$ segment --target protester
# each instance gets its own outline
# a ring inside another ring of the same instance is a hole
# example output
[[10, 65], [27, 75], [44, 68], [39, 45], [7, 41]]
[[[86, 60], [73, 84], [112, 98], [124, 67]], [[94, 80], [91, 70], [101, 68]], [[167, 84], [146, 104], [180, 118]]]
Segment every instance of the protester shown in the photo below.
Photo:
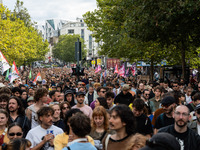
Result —
[[93, 111], [91, 123], [92, 125], [92, 129], [89, 135], [93, 138], [95, 143], [95, 147], [100, 150], [101, 148], [102, 150], [102, 141], [105, 135], [107, 134], [108, 130], [108, 123], [109, 125], [108, 119], [108, 115], [105, 108], [102, 106], [97, 106]]
[[107, 135], [103, 140], [103, 150], [123, 150], [128, 148], [129, 144], [129, 143], [133, 137], [135, 132], [135, 119], [133, 114], [129, 107], [125, 105], [120, 105], [116, 106], [111, 110], [109, 122], [110, 126], [110, 129], [115, 131], [116, 133], [112, 135]]
[[20, 138], [21, 139], [16, 139], [11, 141], [9, 144], [5, 144], [2, 148], [2, 150], [26, 150], [30, 149], [31, 145], [31, 142], [30, 141], [26, 139]]
[[110, 110], [117, 105], [114, 104], [114, 98], [115, 96], [113, 92], [107, 92], [105, 96], [108, 107], [109, 111]]
[[15, 122], [11, 123], [8, 127], [7, 135], [10, 141], [14, 139], [18, 139], [23, 137], [24, 133], [23, 135], [23, 131], [22, 128], [19, 123]]
[[9, 115], [6, 110], [2, 109], [0, 109], [0, 147], [1, 147], [3, 143], [9, 143], [9, 139], [7, 134], [8, 130], [8, 127], [7, 129]]
[[200, 138], [200, 136], [197, 134], [192, 130], [187, 127], [187, 124], [190, 118], [189, 111], [189, 110], [186, 106], [182, 105], [178, 106], [177, 106], [174, 113], [175, 124], [173, 125], [168, 126], [160, 129], [159, 132], [166, 132], [172, 134], [176, 139], [179, 143], [181, 147], [181, 150], [199, 150]]
[[106, 109], [110, 109], [109, 108], [107, 104], [106, 98], [102, 97], [98, 97], [95, 101], [95, 108], [98, 106], [102, 106]]
[[65, 101], [61, 103], [60, 106], [61, 111], [60, 115], [61, 119], [64, 119], [65, 117], [66, 112], [70, 110], [71, 108], [70, 104], [68, 103], [70, 102]]
[[[69, 149], [74, 150], [79, 150], [77, 149], [86, 150], [98, 150], [87, 140], [89, 139], [85, 136], [89, 134], [91, 130], [90, 119], [90, 118], [83, 114], [80, 114], [78, 113], [71, 117], [71, 118], [69, 122], [69, 126], [73, 136], [73, 140], [70, 144], [70, 145], [68, 144]], [[66, 147], [62, 150], [67, 150], [68, 148]]]
[[60, 128], [53, 125], [53, 120], [52, 120], [54, 112], [53, 108], [46, 106], [42, 106], [37, 112], [38, 120], [40, 124], [40, 125], [33, 128], [29, 131], [26, 137], [31, 143], [32, 144], [31, 147], [32, 150], [43, 149], [53, 150], [54, 148], [54, 146], [53, 141], [55, 136], [59, 134], [63, 133], [63, 130]]
[[[71, 117], [77, 113], [84, 113], [78, 109], [72, 109], [68, 111], [67, 110], [64, 121], [65, 125], [65, 129], [66, 128], [64, 131], [66, 132], [57, 135], [56, 137], [55, 135], [54, 144], [54, 149], [57, 150], [61, 150], [68, 145], [68, 143], [72, 142], [73, 140], [73, 134], [72, 136], [71, 131], [69, 127], [69, 121]], [[87, 136], [88, 141], [93, 145], [94, 145], [94, 140], [89, 136]]]

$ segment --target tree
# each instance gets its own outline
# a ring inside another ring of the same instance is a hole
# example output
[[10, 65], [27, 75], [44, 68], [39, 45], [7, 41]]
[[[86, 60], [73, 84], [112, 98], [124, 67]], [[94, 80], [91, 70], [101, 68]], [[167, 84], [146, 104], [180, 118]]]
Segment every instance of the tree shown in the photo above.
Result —
[[6, 8], [2, 6], [0, 8], [0, 49], [8, 61], [8, 62], [12, 63], [14, 59], [16, 63], [16, 65], [24, 65], [24, 63], [31, 63], [32, 61], [44, 59], [44, 57], [48, 50], [48, 42], [43, 42], [41, 37], [36, 30], [32, 27], [27, 27], [25, 26], [23, 21], [16, 17], [13, 21], [10, 19], [14, 17], [7, 8]]
[[24, 4], [23, 1], [17, 0], [16, 3], [13, 13], [14, 18], [13, 16], [12, 20], [15, 20], [16, 18], [20, 18], [19, 19], [24, 21], [25, 26], [30, 27], [34, 24], [31, 22], [31, 17], [29, 13], [28, 12], [27, 8], [26, 8], [22, 5]]
[[164, 54], [165, 49], [161, 48], [160, 43], [153, 41], [149, 41], [145, 42], [145, 41], [139, 39], [134, 35], [133, 28], [134, 21], [132, 16], [134, 13], [135, 8], [133, 0], [105, 0], [97, 0], [98, 9], [92, 12], [87, 12], [84, 16], [84, 21], [88, 24], [89, 30], [93, 31], [93, 35], [97, 42], [102, 41], [104, 45], [101, 45], [101, 49], [99, 53], [103, 55], [108, 55], [109, 57], [122, 58], [128, 58], [131, 62], [141, 60], [145, 61], [151, 64], [151, 77], [153, 77], [153, 68], [154, 64], [160, 63], [164, 57], [163, 52]]
[[83, 39], [80, 38], [80, 35], [79, 35], [73, 34], [75, 35], [62, 35], [60, 36], [57, 44], [55, 44], [55, 48], [54, 46], [52, 53], [53, 51], [53, 56], [58, 59], [65, 62], [73, 62], [77, 61], [75, 59], [75, 43], [77, 40], [79, 38], [81, 42], [82, 52], [82, 59], [86, 56], [86, 52], [84, 44]]
[[194, 60], [199, 62], [199, 57], [198, 53], [199, 53], [198, 47], [200, 46], [200, 29], [199, 25], [200, 21], [199, 17], [200, 7], [199, 9], [200, 1], [195, 0], [185, 1], [181, 0], [177, 1], [171, 0], [164, 1], [154, 0], [139, 0], [134, 2], [135, 7], [134, 12], [132, 15], [133, 21], [134, 21], [132, 26], [128, 27], [132, 29], [134, 37], [146, 42], [151, 41], [158, 41], [163, 48], [167, 48], [170, 57], [165, 57], [169, 61], [173, 61], [179, 64], [182, 64], [182, 73], [184, 79], [185, 77], [185, 67], [187, 62], [194, 62]]

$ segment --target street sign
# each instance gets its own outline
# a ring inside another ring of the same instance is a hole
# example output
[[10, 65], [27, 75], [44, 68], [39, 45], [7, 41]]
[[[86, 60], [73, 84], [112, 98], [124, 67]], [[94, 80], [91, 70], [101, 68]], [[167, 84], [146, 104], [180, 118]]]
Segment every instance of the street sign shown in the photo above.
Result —
[[95, 64], [95, 60], [91, 60], [93, 61], [90, 63], [94, 65]]

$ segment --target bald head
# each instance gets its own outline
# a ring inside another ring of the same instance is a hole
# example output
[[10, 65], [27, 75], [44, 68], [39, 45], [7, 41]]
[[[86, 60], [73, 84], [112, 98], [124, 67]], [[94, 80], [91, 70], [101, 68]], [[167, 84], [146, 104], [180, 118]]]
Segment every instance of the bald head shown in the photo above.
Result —
[[175, 112], [180, 111], [180, 110], [188, 113], [189, 115], [190, 113], [190, 112], [187, 106], [183, 105], [180, 105], [176, 107]]

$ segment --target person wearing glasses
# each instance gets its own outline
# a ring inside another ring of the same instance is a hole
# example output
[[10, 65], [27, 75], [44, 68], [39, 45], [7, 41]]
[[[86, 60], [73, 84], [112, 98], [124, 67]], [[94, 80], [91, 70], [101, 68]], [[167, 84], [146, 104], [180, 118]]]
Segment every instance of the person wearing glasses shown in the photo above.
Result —
[[160, 114], [156, 120], [154, 128], [154, 134], [156, 134], [158, 130], [159, 129], [166, 126], [173, 124], [174, 124], [174, 122], [173, 113], [176, 106], [176, 101], [174, 97], [170, 96], [167, 96], [163, 98], [161, 102], [161, 105], [164, 111], [164, 112]]
[[189, 129], [190, 128], [197, 133], [198, 133], [199, 136], [200, 134], [200, 104], [198, 104], [195, 109], [195, 112], [196, 120], [192, 121], [188, 124]]
[[61, 103], [60, 106], [61, 111], [60, 115], [61, 119], [64, 119], [65, 117], [66, 112], [70, 110], [71, 108], [70, 104], [68, 103], [70, 102], [65, 101]]
[[23, 137], [23, 133], [22, 128], [19, 123], [15, 122], [11, 124], [10, 124], [8, 128], [7, 135], [10, 141], [14, 139], [21, 138]]
[[188, 128], [187, 124], [191, 116], [190, 117], [190, 112], [188, 108], [189, 107], [183, 106], [185, 105], [181, 105], [176, 107], [173, 117], [174, 117], [175, 123], [172, 125], [165, 127], [161, 128], [158, 132], [160, 133], [162, 132], [166, 132], [172, 134], [176, 139], [179, 143], [181, 147], [181, 150], [199, 150], [200, 140], [200, 136], [192, 130], [193, 129]]

